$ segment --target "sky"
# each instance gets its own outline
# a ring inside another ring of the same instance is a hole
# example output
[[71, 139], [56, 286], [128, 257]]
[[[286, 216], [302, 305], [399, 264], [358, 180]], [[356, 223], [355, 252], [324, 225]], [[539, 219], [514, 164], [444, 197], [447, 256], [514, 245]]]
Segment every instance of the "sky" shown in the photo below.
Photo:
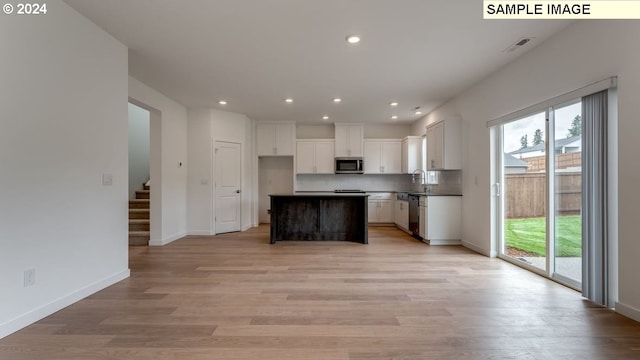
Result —
[[[542, 112], [504, 125], [504, 151], [507, 153], [517, 150], [521, 148], [521, 144], [520, 140], [522, 136], [527, 135], [529, 144], [531, 146], [536, 129], [542, 130], [543, 134], [543, 140], [546, 136], [545, 125], [545, 113]], [[555, 109], [555, 139], [562, 139], [567, 137], [568, 131], [575, 116], [581, 114], [581, 102]]]

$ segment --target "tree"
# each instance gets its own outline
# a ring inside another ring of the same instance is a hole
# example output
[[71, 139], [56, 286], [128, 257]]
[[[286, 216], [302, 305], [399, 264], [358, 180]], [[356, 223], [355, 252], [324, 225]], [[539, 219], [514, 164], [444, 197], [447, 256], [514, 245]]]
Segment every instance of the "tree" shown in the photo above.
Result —
[[582, 129], [581, 120], [581, 115], [576, 115], [576, 117], [572, 120], [571, 127], [568, 131], [567, 139], [568, 138], [573, 137], [582, 135], [581, 134]]
[[533, 140], [532, 144], [535, 145], [537, 145], [543, 143], [543, 134], [541, 130], [540, 129], [536, 129], [534, 134], [533, 136]]
[[527, 148], [528, 146], [528, 139], [526, 134], [522, 136], [520, 140], [521, 145], [521, 149]]

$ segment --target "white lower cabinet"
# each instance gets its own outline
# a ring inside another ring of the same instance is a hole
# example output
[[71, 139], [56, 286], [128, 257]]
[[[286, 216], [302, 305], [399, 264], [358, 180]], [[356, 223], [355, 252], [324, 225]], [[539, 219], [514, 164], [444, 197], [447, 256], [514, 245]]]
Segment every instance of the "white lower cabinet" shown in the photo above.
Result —
[[394, 214], [395, 224], [400, 228], [408, 232], [409, 224], [409, 208], [408, 201], [402, 200], [396, 200], [395, 205], [395, 210]]
[[368, 223], [393, 223], [394, 218], [393, 205], [393, 193], [373, 193], [369, 195], [368, 204]]
[[421, 217], [420, 228], [420, 233], [424, 234], [423, 239], [431, 245], [456, 245], [461, 244], [461, 240], [462, 196], [426, 196], [426, 205], [424, 208], [425, 215]]

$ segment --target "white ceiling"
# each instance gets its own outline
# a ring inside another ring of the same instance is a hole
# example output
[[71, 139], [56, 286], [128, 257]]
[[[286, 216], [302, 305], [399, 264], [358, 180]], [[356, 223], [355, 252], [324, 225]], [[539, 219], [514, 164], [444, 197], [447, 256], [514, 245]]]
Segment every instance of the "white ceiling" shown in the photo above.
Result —
[[[330, 115], [330, 122], [394, 123], [390, 116], [398, 115], [397, 123], [413, 122], [420, 117], [412, 112], [418, 106], [427, 113], [568, 25], [569, 21], [547, 20], [483, 20], [481, 0], [65, 0], [74, 8], [129, 47], [129, 74], [190, 108], [216, 108], [244, 114], [257, 121], [295, 121], [301, 123], [323, 123], [322, 115]], [[525, 36], [536, 38], [518, 51], [508, 53], [502, 51]], [[345, 36], [353, 33], [361, 35], [362, 41], [354, 46], [346, 43]], [[401, 104], [395, 110], [388, 105], [393, 99]], [[342, 97], [342, 104], [331, 103], [333, 97]], [[284, 103], [286, 96], [295, 99], [292, 104]], [[217, 103], [222, 99], [229, 101], [225, 107]]]

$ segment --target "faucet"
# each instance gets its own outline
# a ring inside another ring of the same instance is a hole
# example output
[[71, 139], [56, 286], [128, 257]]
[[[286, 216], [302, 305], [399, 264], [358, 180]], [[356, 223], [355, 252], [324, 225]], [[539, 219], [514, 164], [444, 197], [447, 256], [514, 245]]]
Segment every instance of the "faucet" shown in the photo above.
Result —
[[[426, 180], [426, 174], [425, 170], [421, 169], [416, 169], [413, 171], [412, 178], [412, 183], [415, 183], [416, 179], [415, 180], [415, 176], [417, 172], [421, 172], [421, 180], [424, 179]], [[421, 181], [421, 184], [425, 183], [423, 182], [425, 181]]]

